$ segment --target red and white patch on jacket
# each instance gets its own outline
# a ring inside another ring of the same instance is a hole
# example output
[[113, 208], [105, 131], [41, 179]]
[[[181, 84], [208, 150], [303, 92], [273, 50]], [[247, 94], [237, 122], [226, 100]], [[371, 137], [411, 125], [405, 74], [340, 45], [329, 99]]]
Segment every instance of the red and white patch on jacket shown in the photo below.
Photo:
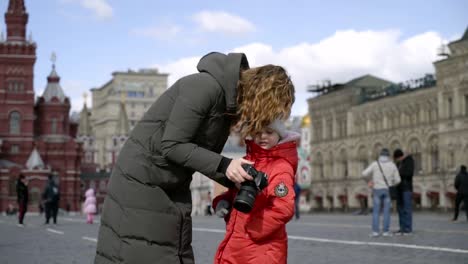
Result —
[[283, 183], [285, 182], [282, 182], [275, 186], [275, 191], [274, 191], [276, 196], [279, 197], [285, 197], [288, 193], [289, 192], [288, 187]]

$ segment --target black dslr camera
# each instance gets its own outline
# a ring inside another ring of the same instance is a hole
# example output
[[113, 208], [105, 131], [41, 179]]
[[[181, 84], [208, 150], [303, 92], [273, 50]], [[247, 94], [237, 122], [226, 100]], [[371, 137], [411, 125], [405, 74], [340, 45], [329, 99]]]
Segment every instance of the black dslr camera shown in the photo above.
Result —
[[234, 208], [241, 212], [247, 213], [251, 211], [257, 194], [262, 190], [268, 185], [268, 177], [264, 172], [258, 171], [251, 165], [247, 164], [242, 164], [243, 169], [254, 179], [250, 181], [244, 181], [241, 185], [240, 189], [234, 201]]

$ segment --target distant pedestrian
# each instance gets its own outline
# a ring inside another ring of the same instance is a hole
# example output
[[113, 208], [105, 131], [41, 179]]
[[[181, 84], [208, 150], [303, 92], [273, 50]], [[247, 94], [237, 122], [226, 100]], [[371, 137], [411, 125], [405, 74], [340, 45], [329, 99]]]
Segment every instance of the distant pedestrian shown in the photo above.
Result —
[[397, 209], [399, 217], [399, 229], [396, 233], [396, 235], [408, 235], [412, 233], [412, 217], [413, 211], [412, 207], [413, 195], [413, 186], [414, 164], [414, 160], [411, 155], [405, 155], [401, 149], [396, 149], [393, 154], [394, 160], [398, 168], [401, 179], [401, 181], [398, 187], [398, 195], [396, 201], [397, 205]]
[[24, 217], [27, 211], [28, 202], [29, 198], [28, 187], [28, 183], [23, 174], [20, 174], [16, 185], [17, 199], [19, 211], [18, 218], [18, 225], [20, 226], [24, 226]]
[[456, 221], [458, 217], [460, 204], [461, 204], [462, 200], [464, 204], [467, 221], [468, 221], [468, 176], [467, 169], [465, 165], [461, 165], [460, 170], [455, 179], [455, 183], [454, 184], [455, 188], [457, 191], [454, 212], [454, 216], [452, 220], [452, 221]]
[[41, 216], [44, 212], [44, 210], [43, 201], [39, 201], [39, 213]]
[[89, 224], [93, 224], [93, 221], [94, 215], [96, 212], [97, 211], [96, 206], [96, 199], [94, 190], [91, 188], [89, 188], [85, 193], [85, 198], [86, 196], [83, 206], [83, 211], [87, 216], [87, 223]]
[[46, 219], [45, 224], [49, 224], [49, 221], [52, 216], [53, 219], [54, 224], [57, 224], [57, 218], [60, 196], [59, 186], [55, 183], [55, 182], [52, 175], [49, 175], [47, 184], [42, 196], [42, 197], [44, 201], [45, 211], [45, 215]]
[[300, 217], [300, 201], [301, 189], [300, 185], [296, 182], [294, 183], [295, 199], [295, 217], [297, 221]]
[[390, 153], [388, 149], [385, 148], [381, 150], [378, 160], [370, 164], [362, 173], [367, 182], [369, 187], [373, 189], [373, 207], [372, 230], [371, 236], [376, 237], [380, 235], [379, 230], [379, 222], [381, 207], [383, 207], [383, 214], [384, 220], [382, 236], [392, 236], [389, 231], [390, 225], [390, 218], [391, 200], [389, 191], [389, 187], [399, 184], [401, 180], [398, 170], [394, 163], [390, 159]]
[[211, 217], [212, 213], [211, 206], [212, 202], [212, 198], [211, 193], [209, 190], [207, 193], [206, 202], [205, 215], [210, 215]]

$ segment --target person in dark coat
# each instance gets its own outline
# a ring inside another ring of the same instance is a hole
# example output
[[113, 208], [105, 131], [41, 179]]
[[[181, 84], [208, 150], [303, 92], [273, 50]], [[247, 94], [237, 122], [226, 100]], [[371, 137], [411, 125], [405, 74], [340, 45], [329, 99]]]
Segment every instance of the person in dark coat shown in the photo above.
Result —
[[455, 179], [454, 186], [457, 191], [454, 212], [454, 216], [452, 220], [452, 221], [456, 221], [458, 217], [460, 204], [463, 201], [465, 207], [465, 211], [467, 220], [468, 222], [468, 175], [466, 166], [462, 165], [461, 164], [460, 170]]
[[46, 219], [45, 224], [49, 224], [50, 219], [52, 216], [53, 220], [53, 224], [57, 224], [57, 217], [59, 205], [60, 195], [59, 187], [55, 182], [52, 175], [48, 175], [48, 181], [42, 197], [44, 201], [45, 211], [45, 217]]
[[18, 217], [19, 225], [23, 226], [24, 217], [27, 211], [28, 202], [29, 198], [28, 188], [27, 186], [28, 182], [26, 180], [24, 175], [20, 174], [18, 179], [17, 182], [16, 187], [17, 199], [19, 211]]
[[191, 197], [190, 185], [193, 173], [197, 171], [227, 187], [252, 179], [242, 168], [242, 164], [250, 162], [241, 158], [232, 160], [219, 154], [222, 150], [233, 126], [240, 123], [242, 135], [253, 134], [278, 117], [285, 118], [289, 116], [294, 99], [294, 87], [285, 70], [281, 66], [268, 65], [250, 69], [245, 55], [241, 53], [224, 54], [213, 52], [204, 56], [197, 65], [198, 73], [181, 78], [162, 94], [136, 125], [122, 149], [110, 177], [107, 195], [105, 199], [99, 232], [95, 260], [95, 264], [114, 263], [182, 263], [186, 264], [195, 263], [191, 242], [192, 238]]
[[301, 189], [300, 185], [296, 182], [294, 183], [295, 201], [295, 217], [297, 221], [300, 217], [300, 201]]
[[394, 160], [398, 168], [401, 179], [401, 181], [397, 188], [398, 192], [398, 196], [396, 200], [397, 204], [397, 208], [399, 219], [399, 229], [396, 233], [396, 235], [408, 235], [412, 234], [413, 229], [412, 220], [413, 208], [412, 210], [413, 192], [414, 158], [410, 155], [405, 155], [401, 149], [396, 149], [393, 154]]

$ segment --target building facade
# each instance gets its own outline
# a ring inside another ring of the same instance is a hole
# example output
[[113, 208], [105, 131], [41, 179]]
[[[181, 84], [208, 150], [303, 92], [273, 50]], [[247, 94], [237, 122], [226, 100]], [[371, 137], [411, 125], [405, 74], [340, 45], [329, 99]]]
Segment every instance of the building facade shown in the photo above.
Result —
[[119, 151], [130, 132], [143, 115], [156, 100], [167, 89], [167, 74], [160, 73], [155, 69], [143, 69], [138, 71], [114, 72], [111, 80], [101, 87], [91, 89], [92, 97], [92, 109], [88, 110], [86, 106], [83, 110], [82, 116], [88, 119], [87, 123], [89, 127], [82, 127], [79, 131], [79, 137], [88, 143], [84, 145], [87, 152], [86, 157], [88, 161], [92, 160], [101, 169], [107, 170], [111, 169], [116, 160]]
[[0, 211], [5, 211], [8, 206], [16, 206], [16, 190], [15, 185], [19, 174], [24, 174], [29, 182], [30, 198], [29, 211], [37, 211], [48, 175], [54, 175], [60, 187], [61, 195], [60, 207], [69, 210], [79, 210], [80, 185], [79, 172], [82, 151], [81, 146], [74, 138], [77, 124], [69, 119], [70, 101], [60, 86], [60, 78], [55, 69], [55, 57], [51, 72], [47, 79], [47, 86], [43, 94], [35, 102], [34, 97], [33, 77], [36, 58], [36, 44], [31, 38], [27, 39], [25, 34], [28, 18], [24, 2], [20, 0], [10, 0], [5, 17], [7, 29], [7, 39], [0, 39], [0, 122], [5, 125], [0, 126]]
[[400, 147], [404, 152], [412, 155], [416, 164], [413, 198], [416, 208], [446, 209], [453, 206], [454, 192], [453, 181], [458, 168], [462, 164], [468, 164], [468, 28], [462, 38], [449, 44], [450, 53], [441, 60], [434, 62], [435, 76], [427, 75], [423, 78], [404, 83], [397, 84], [368, 75], [353, 80], [345, 84], [325, 85], [312, 90], [321, 94], [308, 100], [311, 123], [311, 156], [312, 178], [311, 197], [313, 208], [333, 210], [359, 206], [362, 199], [372, 203], [370, 191], [361, 177], [361, 173], [366, 166], [376, 159], [379, 151], [384, 146], [392, 151]]
[[85, 102], [79, 118], [78, 139], [83, 145], [83, 159], [81, 170], [82, 192], [89, 188], [93, 188], [96, 194], [98, 211], [101, 210], [107, 191], [107, 184], [111, 171], [120, 151], [133, 128], [147, 110], [167, 88], [167, 74], [160, 73], [155, 69], [143, 69], [138, 71], [114, 72], [111, 80], [101, 87], [91, 89], [92, 101], [92, 109], [88, 108], [85, 95]]

